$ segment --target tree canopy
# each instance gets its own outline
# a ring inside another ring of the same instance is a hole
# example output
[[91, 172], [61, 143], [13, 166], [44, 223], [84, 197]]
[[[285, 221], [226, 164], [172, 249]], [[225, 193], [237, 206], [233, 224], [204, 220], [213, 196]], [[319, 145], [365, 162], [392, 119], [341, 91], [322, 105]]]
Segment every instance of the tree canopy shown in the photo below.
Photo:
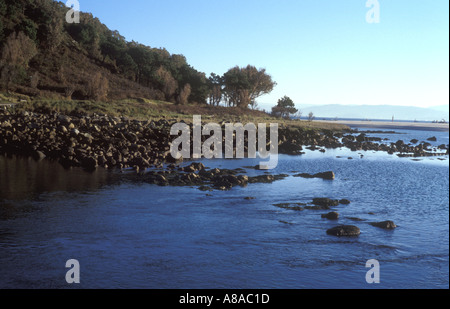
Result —
[[278, 100], [278, 104], [272, 108], [272, 115], [283, 118], [288, 119], [291, 117], [289, 116], [298, 112], [298, 110], [295, 106], [294, 102], [288, 96], [284, 96], [284, 97]]
[[254, 104], [257, 98], [272, 91], [276, 85], [271, 76], [267, 74], [265, 69], [257, 69], [253, 66], [249, 65], [247, 67], [243, 68], [236, 66], [227, 71], [222, 78], [223, 86], [223, 92], [228, 106], [234, 106], [247, 108], [250, 105]]
[[[134, 97], [162, 100], [180, 104], [196, 103], [246, 108], [256, 106], [256, 99], [271, 92], [276, 85], [265, 69], [259, 69], [251, 65], [244, 67], [237, 66], [230, 69], [222, 76], [212, 73], [210, 77], [192, 67], [183, 55], [171, 54], [164, 48], [157, 48], [126, 40], [118, 31], [109, 29], [90, 13], [80, 13], [80, 23], [66, 23], [65, 18], [68, 9], [63, 2], [48, 0], [0, 0], [0, 69], [1, 85], [5, 88], [14, 87], [13, 90], [27, 94], [49, 96], [53, 97], [57, 94], [65, 98], [86, 99], [118, 99]], [[102, 90], [100, 95], [89, 90], [93, 80], [102, 84]], [[12, 62], [12, 56], [17, 58]]]

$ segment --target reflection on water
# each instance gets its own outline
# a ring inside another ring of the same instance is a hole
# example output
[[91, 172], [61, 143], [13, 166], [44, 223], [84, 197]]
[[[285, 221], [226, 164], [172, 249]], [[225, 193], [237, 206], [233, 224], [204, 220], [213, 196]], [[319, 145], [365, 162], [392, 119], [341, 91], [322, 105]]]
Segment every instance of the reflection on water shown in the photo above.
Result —
[[0, 199], [11, 200], [21, 200], [32, 199], [45, 192], [50, 192], [59, 191], [68, 192], [88, 190], [95, 190], [113, 181], [118, 178], [104, 169], [99, 169], [94, 172], [87, 172], [81, 169], [73, 169], [69, 172], [58, 163], [47, 160], [42, 160], [38, 162], [31, 158], [26, 158], [13, 156], [11, 157], [0, 156]]

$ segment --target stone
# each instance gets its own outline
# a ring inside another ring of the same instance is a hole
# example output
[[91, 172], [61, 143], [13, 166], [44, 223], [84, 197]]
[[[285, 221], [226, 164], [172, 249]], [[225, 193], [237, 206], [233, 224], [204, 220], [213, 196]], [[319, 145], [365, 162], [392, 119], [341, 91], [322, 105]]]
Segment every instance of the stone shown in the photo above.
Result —
[[334, 200], [327, 198], [317, 198], [313, 199], [313, 204], [317, 206], [324, 206], [331, 207], [340, 205], [338, 200]]
[[384, 221], [382, 222], [376, 222], [370, 223], [370, 225], [384, 229], [393, 229], [397, 228], [396, 224], [392, 221]]
[[301, 203], [280, 203], [278, 204], [272, 204], [275, 206], [279, 208], [291, 210], [298, 211], [302, 211], [305, 209], [301, 206], [305, 205]]
[[335, 212], [329, 212], [331, 213], [324, 214], [320, 217], [330, 220], [338, 220], [339, 218], [339, 213]]
[[340, 225], [327, 230], [327, 234], [330, 235], [340, 237], [350, 237], [359, 236], [361, 232], [360, 233], [360, 229], [356, 226], [350, 225]]
[[333, 171], [326, 171], [328, 172], [319, 173], [314, 175], [316, 179], [317, 178], [321, 178], [327, 180], [333, 180], [335, 179], [335, 175]]
[[326, 180], [334, 180], [335, 178], [335, 173], [331, 171], [327, 171], [329, 172], [325, 172], [314, 174], [303, 173], [295, 175], [294, 176], [294, 177], [311, 178], [320, 178]]

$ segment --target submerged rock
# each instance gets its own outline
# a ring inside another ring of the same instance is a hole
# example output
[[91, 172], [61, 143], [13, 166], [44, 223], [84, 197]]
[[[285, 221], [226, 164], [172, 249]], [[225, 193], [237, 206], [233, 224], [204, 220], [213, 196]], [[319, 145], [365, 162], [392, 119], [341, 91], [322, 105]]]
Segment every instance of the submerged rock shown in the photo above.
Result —
[[303, 211], [304, 209], [305, 208], [301, 207], [305, 205], [301, 203], [281, 203], [277, 204], [272, 204], [275, 206], [279, 208], [291, 210], [298, 211]]
[[321, 217], [329, 220], [338, 220], [339, 218], [339, 213], [335, 212], [331, 212], [327, 214], [323, 214]]
[[333, 200], [329, 198], [314, 198], [313, 200], [313, 204], [317, 206], [323, 206], [332, 207], [340, 205], [338, 200]]
[[384, 221], [382, 222], [374, 222], [369, 224], [373, 226], [385, 229], [393, 229], [397, 228], [396, 224], [392, 221]]
[[334, 172], [330, 171], [326, 171], [328, 172], [324, 172], [315, 174], [302, 173], [295, 175], [294, 176], [294, 177], [311, 178], [320, 178], [326, 180], [333, 180], [335, 179], [335, 175]]
[[314, 206], [305, 206], [305, 209], [310, 210], [328, 210], [332, 209], [328, 206], [321, 206], [318, 205]]
[[359, 236], [360, 234], [360, 230], [357, 226], [349, 225], [340, 225], [342, 226], [337, 226], [328, 230], [327, 231], [328, 236], [329, 235], [341, 237], [345, 236], [349, 237], [350, 236]]

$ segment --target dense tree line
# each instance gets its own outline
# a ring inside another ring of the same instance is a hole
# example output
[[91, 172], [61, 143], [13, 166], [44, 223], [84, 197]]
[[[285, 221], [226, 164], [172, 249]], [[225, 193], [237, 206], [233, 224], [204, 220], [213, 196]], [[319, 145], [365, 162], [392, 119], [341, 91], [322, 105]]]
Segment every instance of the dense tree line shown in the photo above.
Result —
[[[250, 65], [244, 68], [234, 67], [221, 76], [212, 73], [209, 78], [189, 65], [184, 55], [170, 54], [165, 48], [153, 48], [133, 41], [129, 42], [117, 31], [110, 30], [90, 13], [80, 13], [80, 23], [66, 23], [65, 18], [68, 9], [64, 3], [50, 0], [0, 0], [0, 66], [1, 88], [8, 90], [11, 84], [37, 88], [43, 88], [38, 79], [56, 80], [59, 84], [55, 86], [47, 85], [46, 88], [61, 92], [66, 97], [72, 97], [82, 85], [82, 96], [89, 99], [104, 100], [109, 99], [108, 91], [111, 74], [131, 81], [147, 89], [151, 89], [151, 99], [158, 99], [181, 104], [194, 103], [243, 107], [256, 107], [256, 98], [271, 91], [275, 84], [263, 68], [259, 70]], [[96, 72], [87, 72], [77, 69], [72, 51], [82, 54], [103, 69]], [[56, 59], [51, 63], [56, 69], [49, 66], [51, 56]]]
[[209, 78], [209, 104], [216, 106], [222, 103], [226, 105], [226, 106], [246, 108], [250, 107], [255, 108], [257, 104], [256, 99], [262, 95], [270, 93], [276, 85], [271, 76], [267, 74], [265, 69], [258, 69], [253, 66], [249, 65], [243, 68], [236, 66], [227, 71], [223, 76], [219, 76], [212, 72]]

